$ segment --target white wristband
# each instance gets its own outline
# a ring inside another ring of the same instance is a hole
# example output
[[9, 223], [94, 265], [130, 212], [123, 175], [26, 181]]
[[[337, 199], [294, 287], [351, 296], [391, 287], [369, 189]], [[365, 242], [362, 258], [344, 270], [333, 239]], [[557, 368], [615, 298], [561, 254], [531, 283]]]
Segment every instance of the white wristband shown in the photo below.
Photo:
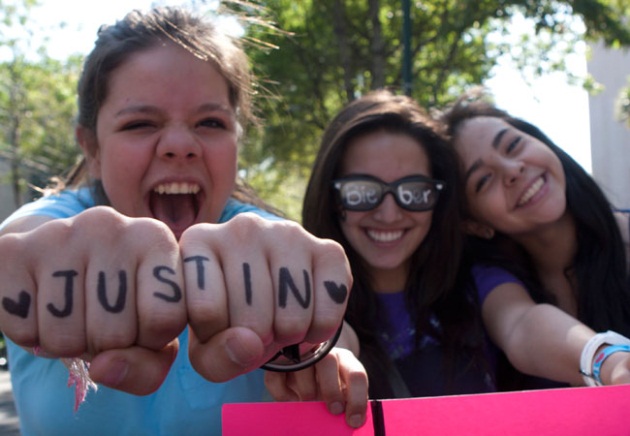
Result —
[[597, 386], [601, 385], [594, 377], [592, 371], [594, 358], [597, 351], [603, 344], [614, 345], [630, 345], [630, 339], [613, 331], [608, 331], [603, 333], [599, 333], [592, 337], [585, 345], [581, 353], [580, 366], [580, 371], [587, 386]]

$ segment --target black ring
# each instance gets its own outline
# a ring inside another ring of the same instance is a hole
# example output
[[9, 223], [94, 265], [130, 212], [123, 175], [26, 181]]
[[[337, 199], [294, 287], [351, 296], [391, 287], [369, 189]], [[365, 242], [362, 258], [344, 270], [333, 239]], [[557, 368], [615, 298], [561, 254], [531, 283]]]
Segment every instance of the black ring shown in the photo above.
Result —
[[[276, 355], [261, 367], [262, 369], [275, 372], [292, 372], [301, 370], [315, 364], [327, 355], [336, 344], [341, 333], [343, 322], [333, 337], [317, 346], [312, 352], [314, 354], [303, 361], [299, 349], [299, 344], [288, 346], [279, 351]], [[290, 362], [287, 363], [275, 363], [273, 362], [282, 356]]]

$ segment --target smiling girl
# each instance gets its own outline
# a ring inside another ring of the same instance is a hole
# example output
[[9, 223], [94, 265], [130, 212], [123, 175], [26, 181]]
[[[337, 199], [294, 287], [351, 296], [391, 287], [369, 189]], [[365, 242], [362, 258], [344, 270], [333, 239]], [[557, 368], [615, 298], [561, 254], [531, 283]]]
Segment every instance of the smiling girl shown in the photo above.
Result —
[[453, 147], [460, 157], [466, 202], [466, 230], [471, 235], [470, 243], [478, 264], [500, 265], [515, 274], [522, 282], [500, 284], [490, 292], [481, 294], [482, 315], [489, 334], [515, 367], [525, 373], [575, 385], [624, 383], [629, 381], [630, 353], [630, 288], [628, 278], [628, 213], [615, 211], [593, 179], [569, 156], [533, 125], [513, 117], [489, 103], [476, 91], [463, 97], [443, 115]]
[[348, 104], [331, 122], [324, 133], [304, 200], [303, 225], [315, 235], [336, 240], [345, 248], [355, 278], [345, 320], [356, 332], [360, 346], [360, 359], [369, 372], [371, 398], [396, 398], [487, 392], [495, 390], [494, 380], [483, 332], [481, 328], [469, 270], [462, 262], [462, 235], [460, 229], [460, 196], [456, 156], [438, 132], [438, 126], [418, 104], [410, 98], [382, 90], [372, 92]]

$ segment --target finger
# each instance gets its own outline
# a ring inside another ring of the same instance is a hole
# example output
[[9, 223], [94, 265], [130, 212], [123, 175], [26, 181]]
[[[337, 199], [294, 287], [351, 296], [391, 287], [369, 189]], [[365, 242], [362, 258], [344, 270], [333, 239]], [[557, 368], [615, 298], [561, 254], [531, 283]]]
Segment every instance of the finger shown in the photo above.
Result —
[[[217, 303], [218, 308], [221, 304], [221, 298], [225, 298], [227, 309], [227, 317], [217, 320], [210, 320], [209, 323], [215, 323], [219, 330], [228, 327], [245, 327], [257, 333], [265, 344], [271, 344], [273, 340], [273, 295], [272, 284], [265, 247], [261, 242], [259, 232], [265, 221], [250, 214], [244, 217], [240, 215], [223, 224], [201, 224], [187, 230], [184, 236], [195, 240], [213, 253], [209, 258], [216, 259], [216, 266], [208, 271], [215, 273], [217, 277], [210, 277], [211, 283], [217, 283], [219, 287], [214, 292], [220, 292], [219, 286], [223, 280], [225, 297], [216, 294], [210, 297]], [[197, 323], [194, 329], [199, 330]]]
[[196, 226], [184, 232], [179, 242], [183, 265], [188, 321], [198, 340], [203, 343], [208, 341], [211, 337], [229, 327], [229, 321], [228, 301], [222, 267], [212, 248], [205, 240], [210, 236], [203, 230], [212, 226]]
[[272, 273], [269, 269], [268, 248], [261, 238], [260, 231], [264, 228], [263, 219], [247, 220], [243, 217], [238, 216], [228, 224], [229, 228], [226, 234], [231, 236], [229, 240], [232, 250], [224, 250], [220, 253], [227, 293], [231, 327], [246, 327], [257, 333], [264, 345], [268, 345], [274, 342], [273, 322], [274, 318], [274, 293]]
[[262, 242], [266, 247], [270, 260], [270, 271], [272, 278], [272, 284], [275, 295], [274, 339], [277, 344], [291, 345], [303, 342], [311, 327], [315, 302], [313, 287], [312, 254], [311, 247], [315, 239], [295, 223], [288, 221], [275, 223], [264, 235]]
[[137, 297], [138, 334], [136, 341], [137, 345], [155, 350], [159, 350], [179, 335], [186, 326], [187, 314], [184, 287], [184, 282], [179, 245], [173, 234], [167, 226], [157, 220], [140, 220], [136, 219], [128, 231], [139, 242], [134, 245], [139, 261], [136, 278], [137, 288]]
[[299, 396], [294, 391], [289, 388], [287, 378], [288, 373], [282, 372], [265, 371], [264, 379], [266, 388], [275, 401], [281, 401], [285, 402], [290, 401], [299, 401]]
[[322, 400], [326, 403], [329, 411], [334, 414], [339, 414], [344, 412], [345, 408], [345, 401], [343, 389], [340, 378], [338, 357], [335, 352], [336, 348], [315, 365], [317, 373], [317, 381]]
[[361, 426], [365, 423], [368, 403], [369, 389], [367, 373], [363, 366], [353, 353], [348, 350], [338, 348], [333, 351], [337, 356], [339, 360], [339, 365], [342, 382], [345, 387], [345, 391], [346, 407], [345, 409], [346, 421], [350, 427], [357, 428]]
[[35, 248], [27, 260], [32, 266], [33, 274], [36, 278], [37, 310], [40, 346], [47, 355], [69, 357], [83, 355], [87, 350], [87, 334], [85, 326], [85, 296], [83, 286], [85, 278], [85, 268], [87, 257], [85, 246], [85, 238], [74, 229], [72, 220], [57, 220], [42, 225], [28, 236], [41, 239], [33, 244]]
[[0, 331], [19, 345], [26, 347], [32, 347], [39, 344], [38, 328], [36, 283], [29, 269], [28, 257], [25, 248], [29, 246], [29, 241], [22, 235], [5, 235], [0, 238], [0, 253], [11, 254], [4, 257], [0, 265], [0, 275], [3, 281], [3, 286], [0, 286], [0, 299], [2, 304], [0, 310]]
[[108, 350], [99, 354], [91, 361], [89, 373], [93, 381], [108, 387], [136, 395], [147, 395], [153, 393], [162, 385], [177, 354], [179, 345], [176, 339], [161, 350], [157, 351], [147, 349], [140, 347], [130, 347], [119, 350]]
[[[115, 350], [131, 346], [136, 343], [138, 332], [137, 303], [137, 285], [136, 278], [138, 266], [142, 255], [136, 244], [142, 244], [142, 240], [134, 236], [130, 219], [121, 215], [104, 211], [92, 219], [99, 218], [99, 225], [91, 227], [89, 243], [85, 249], [88, 257], [84, 275], [85, 310], [88, 350], [94, 355], [106, 350]], [[88, 223], [76, 222], [84, 229], [88, 227]], [[75, 309], [79, 312], [84, 309], [79, 306]], [[83, 273], [79, 272], [79, 283]]]
[[314, 367], [310, 367], [303, 370], [287, 373], [287, 385], [292, 391], [296, 393], [301, 401], [313, 401], [319, 398], [319, 392], [315, 373], [316, 371]]
[[342, 247], [337, 243], [331, 240], [318, 240], [313, 258], [314, 305], [313, 321], [306, 342], [317, 343], [322, 342], [332, 337], [342, 322], [352, 284], [352, 276], [348, 261]]
[[213, 382], [224, 382], [258, 368], [266, 361], [265, 348], [258, 334], [248, 328], [238, 327], [232, 327], [212, 337], [209, 341], [202, 343], [197, 339], [193, 331], [189, 331], [189, 355], [192, 366], [200, 375]]

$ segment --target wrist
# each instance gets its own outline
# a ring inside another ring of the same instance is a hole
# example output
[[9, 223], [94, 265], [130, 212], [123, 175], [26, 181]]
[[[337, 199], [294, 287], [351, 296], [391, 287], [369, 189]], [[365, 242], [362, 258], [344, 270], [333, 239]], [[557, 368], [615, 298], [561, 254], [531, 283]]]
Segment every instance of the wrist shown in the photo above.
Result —
[[593, 375], [596, 381], [597, 382], [602, 385], [609, 385], [614, 384], [614, 369], [617, 365], [617, 364], [625, 359], [630, 351], [630, 345], [610, 345], [601, 349], [596, 355], [593, 366]]
[[[630, 339], [612, 331], [600, 333], [595, 335], [587, 342], [583, 348], [580, 361], [580, 371], [587, 386], [598, 386], [604, 384], [601, 378], [602, 367], [604, 363], [608, 358], [621, 351], [630, 352]], [[608, 377], [607, 373], [604, 378]]]

